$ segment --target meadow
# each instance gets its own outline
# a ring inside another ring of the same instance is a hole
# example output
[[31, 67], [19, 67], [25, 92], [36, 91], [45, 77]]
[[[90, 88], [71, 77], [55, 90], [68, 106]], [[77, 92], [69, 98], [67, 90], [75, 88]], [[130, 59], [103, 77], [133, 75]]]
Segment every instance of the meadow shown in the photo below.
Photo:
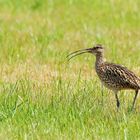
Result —
[[103, 99], [101, 92], [101, 85], [94, 68], [95, 57], [91, 55], [87, 54], [82, 55], [68, 62], [66, 59], [67, 54], [71, 52], [79, 49], [91, 47], [97, 43], [105, 45], [105, 56], [108, 61], [124, 65], [135, 72], [138, 75], [140, 75], [140, 0], [132, 0], [81, 0], [0, 0], [0, 139], [3, 140], [102, 140], [135, 140], [140, 139], [140, 97], [138, 97], [134, 111], [130, 111], [134, 95], [134, 91], [123, 91], [118, 94], [121, 102], [121, 108], [117, 112], [115, 98], [112, 92], [105, 88], [104, 89]]

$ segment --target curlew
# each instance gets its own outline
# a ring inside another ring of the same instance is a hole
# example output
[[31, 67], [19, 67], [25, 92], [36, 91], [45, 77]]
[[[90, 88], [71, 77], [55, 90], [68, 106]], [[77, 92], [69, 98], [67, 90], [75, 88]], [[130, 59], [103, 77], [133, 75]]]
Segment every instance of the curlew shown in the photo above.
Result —
[[119, 109], [120, 105], [120, 102], [118, 96], [118, 92], [122, 90], [125, 90], [130, 89], [135, 90], [135, 94], [132, 105], [132, 110], [134, 107], [135, 103], [138, 93], [138, 92], [140, 88], [140, 78], [133, 73], [133, 72], [129, 70], [125, 67], [117, 64], [106, 62], [104, 58], [104, 49], [102, 45], [98, 44], [93, 47], [94, 48], [89, 48], [76, 51], [71, 53], [67, 56], [68, 60], [69, 60], [76, 56], [80, 55], [84, 53], [90, 53], [95, 55], [96, 56], [96, 60], [95, 65], [96, 72], [103, 85], [114, 92], [116, 100], [116, 104]]

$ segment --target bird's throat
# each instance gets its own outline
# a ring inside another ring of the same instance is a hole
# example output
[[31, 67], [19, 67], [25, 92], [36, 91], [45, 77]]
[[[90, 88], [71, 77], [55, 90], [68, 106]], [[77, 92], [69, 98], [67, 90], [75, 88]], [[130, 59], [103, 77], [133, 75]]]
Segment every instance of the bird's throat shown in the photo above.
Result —
[[104, 56], [101, 52], [101, 54], [96, 54], [96, 60], [95, 64], [96, 68], [99, 67], [101, 67], [99, 66], [103, 64], [105, 60], [104, 61]]

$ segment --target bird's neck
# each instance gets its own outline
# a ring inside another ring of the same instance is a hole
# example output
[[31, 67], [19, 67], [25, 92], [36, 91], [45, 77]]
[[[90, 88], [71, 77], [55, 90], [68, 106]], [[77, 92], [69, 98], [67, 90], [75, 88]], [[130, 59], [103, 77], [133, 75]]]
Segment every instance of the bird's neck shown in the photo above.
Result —
[[104, 54], [102, 53], [98, 53], [100, 54], [96, 54], [96, 60], [95, 65], [97, 69], [101, 64], [103, 64], [105, 60], [104, 59]]

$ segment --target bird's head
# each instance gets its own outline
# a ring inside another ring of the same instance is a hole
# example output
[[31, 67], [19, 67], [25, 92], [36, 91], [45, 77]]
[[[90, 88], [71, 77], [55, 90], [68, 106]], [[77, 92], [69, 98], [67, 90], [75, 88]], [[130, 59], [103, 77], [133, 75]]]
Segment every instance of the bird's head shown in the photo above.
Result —
[[89, 48], [76, 51], [71, 53], [67, 56], [68, 60], [69, 60], [76, 56], [80, 55], [84, 53], [90, 53], [95, 55], [102, 54], [104, 51], [104, 49], [101, 44], [99, 44], [95, 45], [93, 48]]
[[95, 55], [99, 54], [104, 52], [104, 49], [102, 45], [101, 44], [97, 44], [92, 48], [88, 48], [90, 49], [89, 53], [91, 53]]

